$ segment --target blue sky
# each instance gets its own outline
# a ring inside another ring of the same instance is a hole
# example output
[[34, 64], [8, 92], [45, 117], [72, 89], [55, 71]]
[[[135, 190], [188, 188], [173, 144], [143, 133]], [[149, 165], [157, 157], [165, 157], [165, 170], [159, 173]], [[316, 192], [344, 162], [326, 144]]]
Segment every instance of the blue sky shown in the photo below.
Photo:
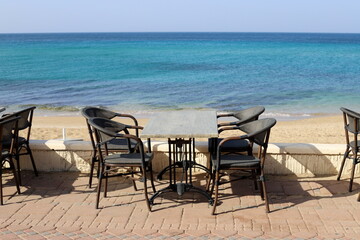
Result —
[[360, 0], [228, 0], [99, 0], [0, 0], [0, 33], [64, 32], [185, 32], [203, 31], [226, 32], [325, 32], [360, 33]]

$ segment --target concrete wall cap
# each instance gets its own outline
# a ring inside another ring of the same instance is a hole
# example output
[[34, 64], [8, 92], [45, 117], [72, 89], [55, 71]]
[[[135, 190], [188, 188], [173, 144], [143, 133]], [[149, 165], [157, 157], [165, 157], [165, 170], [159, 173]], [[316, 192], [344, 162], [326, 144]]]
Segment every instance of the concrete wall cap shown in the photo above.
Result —
[[[317, 154], [321, 155], [326, 154], [343, 154], [345, 150], [346, 146], [345, 144], [326, 144], [304, 143], [271, 143], [268, 147], [268, 154]], [[56, 140], [31, 140], [30, 143], [33, 149], [44, 150], [73, 150], [92, 151], [91, 141]], [[161, 141], [151, 141], [152, 151], [168, 152], [168, 146], [167, 142]], [[195, 148], [195, 152], [208, 152], [208, 142], [202, 141], [196, 141]], [[145, 149], [147, 145], [147, 141], [144, 141]], [[255, 145], [255, 152], [257, 147]]]

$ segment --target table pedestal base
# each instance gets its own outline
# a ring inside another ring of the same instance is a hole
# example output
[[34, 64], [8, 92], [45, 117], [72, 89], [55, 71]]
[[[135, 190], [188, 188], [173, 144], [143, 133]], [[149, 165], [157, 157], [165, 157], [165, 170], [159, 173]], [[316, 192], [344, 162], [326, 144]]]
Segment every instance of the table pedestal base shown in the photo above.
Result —
[[195, 162], [196, 161], [186, 161], [186, 163], [182, 162], [177, 162], [169, 166], [168, 166], [161, 171], [157, 176], [158, 181], [163, 179], [162, 176], [168, 171], [172, 168], [181, 168], [186, 171], [189, 169], [187, 168], [198, 168], [204, 171], [209, 174], [211, 174], [211, 171], [207, 168], [204, 166], [200, 164]]
[[[169, 165], [158, 174], [158, 179], [161, 180], [164, 173], [167, 172], [169, 173], [169, 180], [170, 184], [165, 188], [158, 191], [151, 197], [149, 201], [152, 206], [154, 203], [154, 199], [164, 193], [171, 192], [177, 192], [179, 196], [182, 196], [184, 192], [193, 192], [198, 193], [204, 196], [208, 199], [210, 205], [213, 205], [213, 200], [209, 194], [204, 190], [193, 186], [192, 181], [192, 169], [196, 167], [201, 169], [211, 175], [211, 171], [204, 166], [195, 162], [195, 141], [193, 138], [187, 139], [179, 138], [173, 139], [175, 140], [168, 139], [169, 153]], [[176, 170], [180, 168], [182, 170], [180, 173]], [[180, 176], [176, 177], [178, 173]]]
[[214, 202], [210, 195], [205, 191], [199, 188], [195, 187], [191, 184], [181, 183], [177, 183], [175, 184], [171, 184], [168, 186], [156, 192], [149, 200], [150, 204], [153, 205], [154, 205], [154, 199], [160, 196], [161, 194], [171, 192], [177, 192], [179, 196], [182, 196], [184, 192], [194, 192], [198, 193], [202, 195], [208, 199], [210, 205], [212, 206]]

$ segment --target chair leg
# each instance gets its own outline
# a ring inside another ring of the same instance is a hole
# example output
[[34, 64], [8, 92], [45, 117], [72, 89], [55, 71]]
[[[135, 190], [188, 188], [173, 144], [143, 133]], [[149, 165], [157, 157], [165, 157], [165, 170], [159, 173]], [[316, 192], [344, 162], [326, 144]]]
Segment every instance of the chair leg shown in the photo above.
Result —
[[16, 163], [17, 169], [17, 173], [19, 181], [19, 184], [22, 185], [21, 177], [21, 173], [20, 160], [20, 156], [18, 151], [15, 156]]
[[205, 188], [207, 192], [208, 190], [209, 192], [210, 185], [214, 175], [212, 171], [212, 162], [210, 159], [210, 166], [209, 170], [210, 169], [209, 173], [207, 173], [207, 180]]
[[2, 181], [2, 166], [1, 164], [0, 175], [0, 205], [3, 205], [3, 187], [2, 184], [3, 186]]
[[101, 165], [100, 160], [97, 160], [98, 164], [97, 173], [97, 178], [99, 178], [100, 174]]
[[255, 190], [258, 190], [258, 187], [256, 175], [256, 171], [255, 170], [251, 170], [252, 176], [254, 182]]
[[144, 179], [144, 192], [147, 206], [149, 211], [151, 212], [151, 208], [150, 203], [148, 196], [147, 187], [146, 169], [144, 166], [142, 169], [141, 167], [143, 177]]
[[212, 178], [212, 174], [207, 174], [207, 177], [205, 189], [207, 191], [209, 191], [210, 185]]
[[265, 194], [264, 193], [265, 191], [262, 182], [260, 185], [260, 195], [262, 200], [265, 200]]
[[154, 183], [153, 173], [152, 169], [152, 165], [151, 162], [149, 165], [149, 169], [150, 179], [152, 187], [153, 193], [157, 192], [156, 191], [156, 189]]
[[[133, 175], [134, 169], [135, 168], [131, 167], [131, 172], [132, 170], [131, 174], [132, 180], [131, 178], [133, 186], [133, 187], [136, 192], [137, 190], [137, 188], [136, 183], [134, 179], [134, 173]], [[140, 167], [140, 169], [142, 173], [142, 169]]]
[[351, 172], [349, 187], [349, 192], [352, 192], [352, 189], [354, 176], [356, 165], [357, 161], [356, 163], [357, 155], [357, 151], [354, 156], [353, 164]]
[[213, 178], [213, 175], [211, 171], [212, 171], [212, 161], [210, 158], [210, 165], [209, 170], [210, 168], [209, 174], [208, 172], [206, 176], [207, 180], [205, 188], [206, 191], [209, 191], [210, 186], [212, 178]]
[[9, 159], [9, 164], [11, 169], [12, 169], [15, 181], [18, 194], [20, 194], [20, 187], [18, 179], [18, 175], [16, 171], [15, 166], [11, 157]]
[[264, 176], [262, 176], [261, 179], [262, 191], [264, 196], [263, 196], [265, 201], [266, 211], [266, 213], [270, 213], [269, 205], [268, 200], [267, 192], [266, 189], [266, 185]]
[[36, 176], [38, 176], [37, 168], [36, 167], [32, 152], [28, 142], [27, 141], [26, 146], [27, 150], [30, 156], [30, 157], [32, 164], [35, 175]]
[[215, 179], [216, 172], [214, 169], [211, 175], [212, 179], [209, 181], [212, 181], [212, 183], [210, 191], [210, 196], [212, 196], [214, 191]]
[[214, 188], [214, 184], [215, 186], [215, 197], [212, 211], [212, 215], [215, 215], [216, 208], [218, 200], [218, 192], [219, 180], [220, 182], [219, 177], [219, 171], [216, 171], [216, 174], [215, 181], [214, 181], [212, 189]]
[[101, 186], [102, 182], [103, 174], [101, 171], [99, 175], [99, 180], [97, 188], [97, 193], [96, 206], [95, 206], [97, 210], [99, 207], [99, 202], [100, 198]]
[[91, 167], [90, 171], [89, 182], [89, 188], [93, 187], [92, 186], [92, 181], [94, 169], [95, 164], [96, 160], [96, 157], [92, 157]]
[[344, 167], [346, 159], [347, 159], [350, 152], [349, 148], [350, 150], [350, 148], [351, 147], [347, 146], [346, 150], [344, 154], [344, 155], [340, 168], [337, 178], [338, 182], [339, 181]]
[[108, 197], [107, 196], [108, 184], [108, 173], [109, 167], [106, 167], [106, 169], [104, 175], [105, 180], [104, 193], [104, 198]]

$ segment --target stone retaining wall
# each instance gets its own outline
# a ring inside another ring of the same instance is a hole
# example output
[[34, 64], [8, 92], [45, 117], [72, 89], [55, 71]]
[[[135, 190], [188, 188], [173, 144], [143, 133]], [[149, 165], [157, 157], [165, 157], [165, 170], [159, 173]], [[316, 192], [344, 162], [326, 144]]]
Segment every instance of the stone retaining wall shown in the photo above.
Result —
[[[345, 148], [344, 144], [315, 144], [293, 143], [274, 143], [269, 145], [266, 166], [266, 172], [270, 174], [284, 175], [293, 174], [300, 176], [331, 175], [337, 174]], [[74, 171], [89, 172], [90, 166], [89, 162], [92, 154], [92, 148], [90, 142], [82, 141], [76, 141], [50, 140], [46, 141], [40, 140], [32, 140], [31, 145], [36, 163], [39, 171]], [[155, 155], [154, 164], [154, 171], [159, 171], [165, 167], [168, 163], [167, 153], [168, 149], [167, 143], [163, 142], [152, 142], [152, 148]], [[209, 156], [207, 142], [196, 142], [196, 154], [197, 162], [204, 165], [208, 165], [208, 158]], [[30, 161], [22, 160], [22, 168], [32, 170]], [[345, 166], [344, 174], [350, 174], [351, 161]], [[359, 174], [360, 168], [358, 167], [356, 172]]]

